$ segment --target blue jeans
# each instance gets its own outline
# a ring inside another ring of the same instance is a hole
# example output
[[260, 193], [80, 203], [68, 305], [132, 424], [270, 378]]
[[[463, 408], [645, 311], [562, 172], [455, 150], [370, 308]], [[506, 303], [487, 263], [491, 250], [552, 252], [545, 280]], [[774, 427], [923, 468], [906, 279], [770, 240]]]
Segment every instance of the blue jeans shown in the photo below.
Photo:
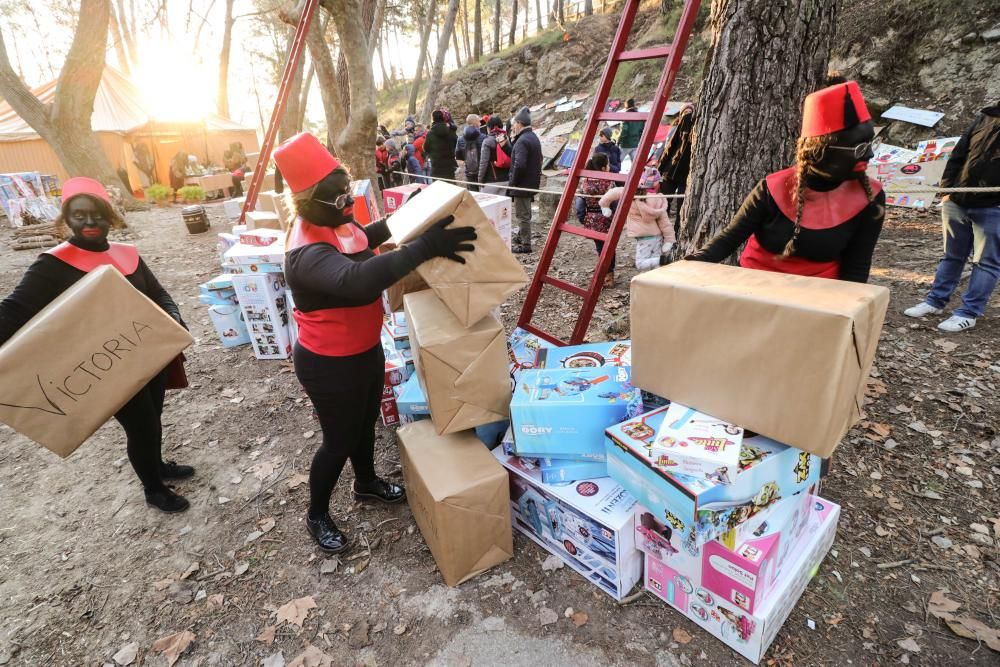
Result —
[[938, 267], [933, 285], [925, 301], [936, 308], [944, 308], [956, 289], [966, 262], [971, 254], [973, 266], [968, 288], [962, 298], [962, 306], [955, 311], [956, 315], [969, 318], [980, 318], [984, 313], [988, 302], [1000, 278], [1000, 206], [985, 208], [965, 208], [951, 201], [944, 201], [942, 211], [942, 219], [945, 254]]

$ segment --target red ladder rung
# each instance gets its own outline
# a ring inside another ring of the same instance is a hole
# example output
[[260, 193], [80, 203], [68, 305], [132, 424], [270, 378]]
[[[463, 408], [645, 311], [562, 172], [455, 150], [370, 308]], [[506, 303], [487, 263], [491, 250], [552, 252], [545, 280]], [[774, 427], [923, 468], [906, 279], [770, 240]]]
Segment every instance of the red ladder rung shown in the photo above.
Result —
[[580, 178], [588, 178], [614, 181], [620, 183], [625, 183], [628, 174], [624, 174], [609, 172], [583, 169], [578, 172]]
[[665, 46], [627, 51], [622, 52], [617, 59], [618, 62], [645, 60], [670, 57], [669, 56], [673, 46], [667, 45]]
[[542, 282], [551, 286], [567, 292], [572, 293], [585, 299], [589, 294], [588, 290], [577, 286], [558, 278], [553, 277], [549, 275], [545, 275], [541, 279]]
[[565, 343], [555, 336], [529, 323], [525, 323], [518, 326], [523, 330], [540, 338], [550, 343], [557, 345], [564, 345]]
[[607, 233], [595, 231], [584, 227], [567, 223], [562, 223], [559, 227], [560, 232], [571, 234], [602, 241], [605, 241], [609, 238]]
[[649, 119], [649, 112], [602, 112], [596, 117], [600, 121], [605, 121], [609, 122], [618, 121], [645, 121]]

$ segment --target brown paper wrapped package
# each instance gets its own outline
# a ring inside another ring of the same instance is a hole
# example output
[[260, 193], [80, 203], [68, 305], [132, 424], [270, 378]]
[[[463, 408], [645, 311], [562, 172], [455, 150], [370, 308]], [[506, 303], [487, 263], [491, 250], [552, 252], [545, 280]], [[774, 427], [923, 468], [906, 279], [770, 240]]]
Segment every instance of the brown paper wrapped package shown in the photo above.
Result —
[[697, 262], [682, 262], [636, 276], [631, 282], [631, 322], [633, 353], [633, 382], [637, 386], [821, 457], [829, 457], [850, 427], [858, 421], [864, 393], [889, 300], [889, 291], [884, 287], [818, 278], [811, 278]]
[[0, 348], [0, 421], [63, 457], [68, 456], [127, 402], [143, 386], [194, 340], [189, 333], [148, 298], [137, 290], [114, 268], [107, 266], [94, 270], [67, 290], [34, 317]]
[[423, 420], [399, 428], [401, 459], [408, 500], [411, 510], [446, 584], [455, 586], [512, 557], [513, 551], [508, 477], [506, 471], [471, 431], [439, 437], [429, 421]]
[[454, 215], [455, 219], [451, 226], [473, 226], [478, 234], [474, 252], [462, 254], [467, 263], [463, 264], [443, 258], [432, 259], [420, 265], [416, 270], [454, 314], [463, 326], [469, 327], [476, 323], [505, 301], [509, 296], [527, 283], [527, 275], [469, 192], [457, 186], [439, 181], [434, 183], [401, 207], [388, 220], [393, 242], [402, 245], [416, 237], [430, 226], [449, 215]]
[[469, 328], [463, 327], [433, 291], [427, 290], [404, 296], [404, 305], [410, 336], [410, 342], [416, 369], [426, 393], [433, 423], [440, 434], [452, 433], [508, 418], [511, 396], [506, 339], [502, 326], [492, 315], [488, 315]]

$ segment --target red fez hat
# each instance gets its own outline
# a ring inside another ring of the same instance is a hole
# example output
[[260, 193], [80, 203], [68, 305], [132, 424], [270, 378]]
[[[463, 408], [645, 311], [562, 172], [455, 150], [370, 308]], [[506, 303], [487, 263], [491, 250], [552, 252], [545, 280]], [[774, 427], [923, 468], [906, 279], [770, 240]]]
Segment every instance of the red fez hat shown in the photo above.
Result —
[[61, 193], [62, 201], [63, 205], [67, 204], [70, 199], [79, 195], [88, 195], [101, 200], [111, 205], [110, 197], [103, 185], [98, 181], [94, 179], [86, 177], [74, 177], [67, 180], [62, 184]]
[[314, 135], [304, 132], [294, 136], [275, 149], [273, 158], [284, 180], [292, 192], [301, 192], [315, 185], [340, 166], [340, 162], [324, 147]]
[[858, 84], [852, 80], [848, 82], [827, 87], [810, 94], [805, 98], [801, 133], [801, 137], [815, 137], [829, 134], [853, 127], [858, 124], [871, 120], [871, 116], [867, 108]]

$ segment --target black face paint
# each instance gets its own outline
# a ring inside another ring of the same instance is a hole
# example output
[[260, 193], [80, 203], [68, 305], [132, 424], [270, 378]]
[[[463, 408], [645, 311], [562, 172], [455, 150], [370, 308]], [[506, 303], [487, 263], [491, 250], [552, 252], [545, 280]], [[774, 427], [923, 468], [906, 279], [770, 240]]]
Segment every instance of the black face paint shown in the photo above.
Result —
[[870, 121], [833, 134], [833, 141], [823, 152], [819, 160], [809, 165], [808, 174], [833, 182], [842, 182], [853, 178], [856, 172], [863, 170], [873, 155], [872, 142], [874, 138], [874, 129]]
[[350, 193], [351, 189], [350, 176], [344, 171], [334, 171], [318, 183], [314, 192], [303, 211], [307, 219], [314, 224], [331, 227], [336, 227], [353, 221], [353, 198]]

